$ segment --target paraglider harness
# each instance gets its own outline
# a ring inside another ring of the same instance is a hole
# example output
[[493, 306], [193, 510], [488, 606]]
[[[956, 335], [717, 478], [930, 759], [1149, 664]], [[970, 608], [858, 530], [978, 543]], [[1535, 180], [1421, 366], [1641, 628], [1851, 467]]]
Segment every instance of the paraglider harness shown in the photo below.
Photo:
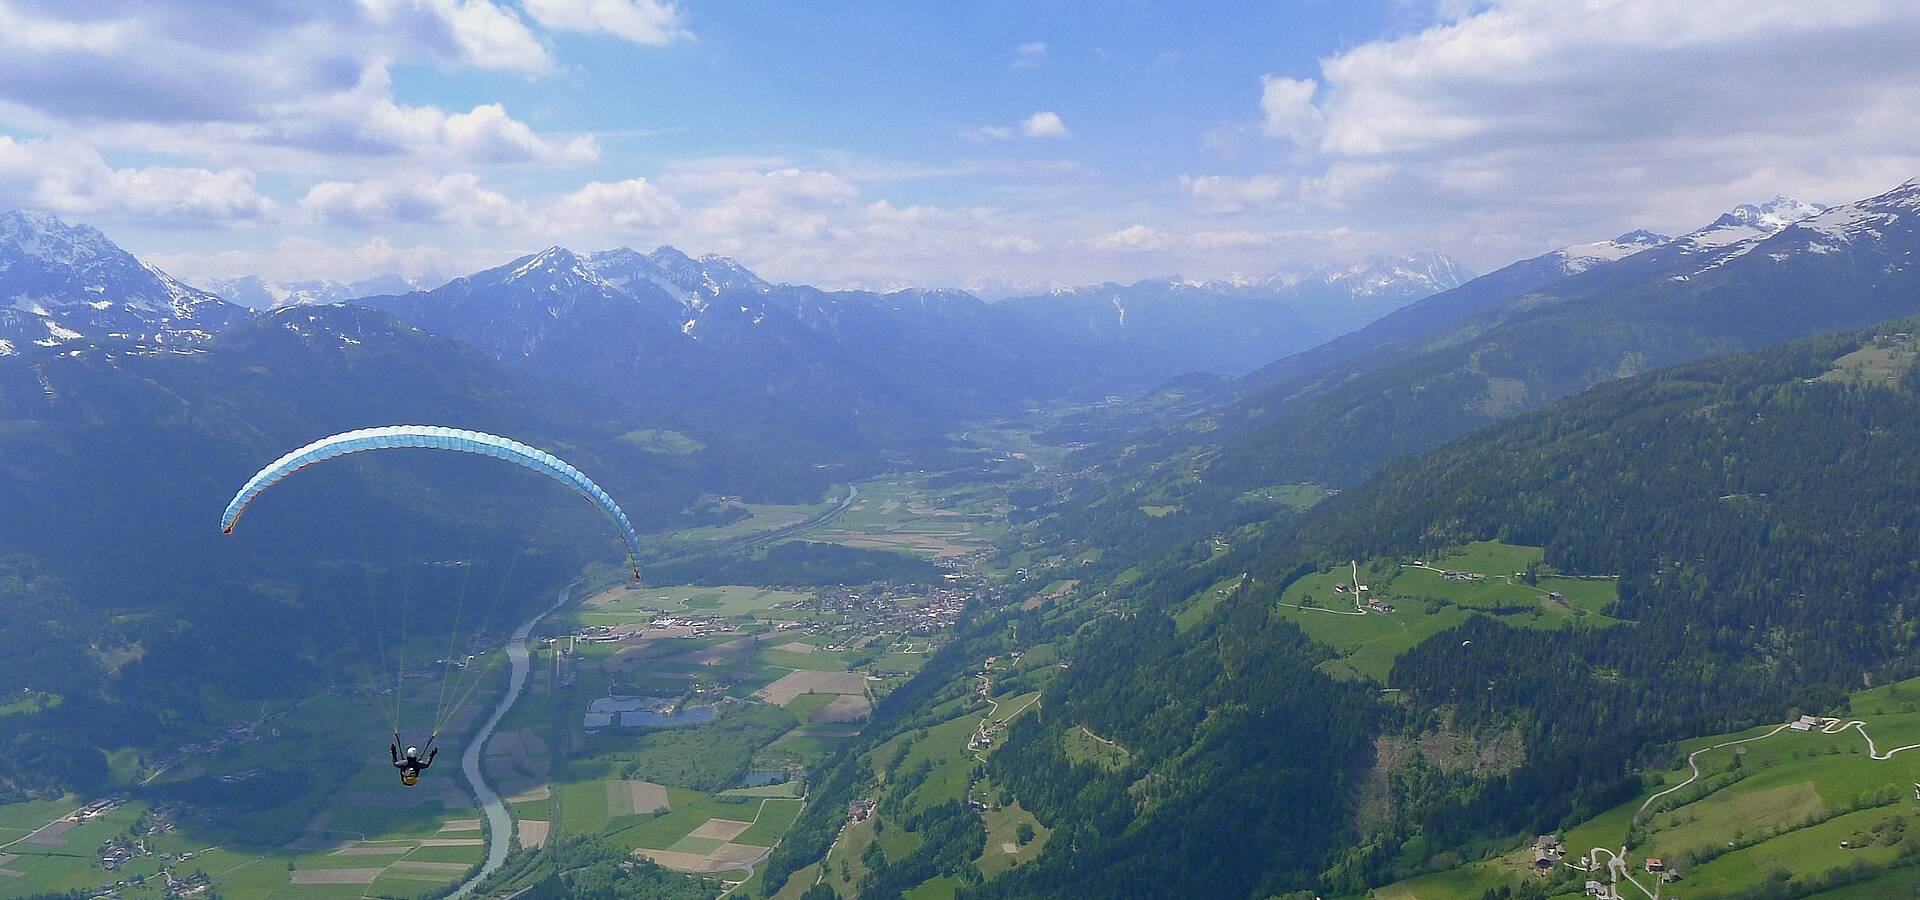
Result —
[[428, 753], [424, 759], [410, 755], [403, 760], [400, 755], [399, 746], [399, 736], [396, 731], [390, 750], [393, 766], [400, 770], [402, 784], [410, 787], [417, 784], [420, 771], [430, 766], [438, 751], [435, 741], [437, 740], [437, 732], [430, 737], [427, 743]]

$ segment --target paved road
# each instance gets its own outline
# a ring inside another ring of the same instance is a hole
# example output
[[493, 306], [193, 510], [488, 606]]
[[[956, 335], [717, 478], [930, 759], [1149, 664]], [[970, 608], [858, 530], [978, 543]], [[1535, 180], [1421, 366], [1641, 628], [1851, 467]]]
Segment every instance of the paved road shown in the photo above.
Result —
[[479, 872], [450, 896], [456, 898], [468, 895], [477, 884], [495, 871], [505, 862], [512, 834], [512, 820], [500, 797], [486, 782], [480, 765], [485, 744], [516, 701], [525, 685], [530, 671], [529, 653], [526, 644], [529, 634], [539, 621], [571, 600], [569, 589], [562, 591], [554, 604], [523, 624], [512, 633], [506, 648], [510, 664], [510, 679], [508, 689], [480, 730], [468, 744], [462, 758], [462, 768], [480, 803], [488, 823], [489, 840], [486, 858]]

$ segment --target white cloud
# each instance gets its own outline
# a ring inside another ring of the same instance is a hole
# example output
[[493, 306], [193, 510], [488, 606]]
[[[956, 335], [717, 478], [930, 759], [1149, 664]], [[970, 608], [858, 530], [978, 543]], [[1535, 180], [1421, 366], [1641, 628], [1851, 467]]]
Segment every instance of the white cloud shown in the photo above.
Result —
[[681, 204], [644, 178], [635, 178], [617, 182], [592, 182], [562, 197], [543, 210], [542, 217], [549, 228], [559, 231], [610, 227], [621, 230], [661, 227], [677, 221], [682, 215]]
[[513, 230], [542, 235], [581, 233], [615, 234], [668, 225], [682, 218], [681, 204], [643, 177], [616, 182], [590, 182], [575, 190], [540, 202], [522, 203], [483, 186], [475, 173], [458, 173], [441, 176], [405, 176], [377, 178], [354, 182], [328, 181], [312, 186], [301, 203], [301, 210], [319, 224], [360, 227], [389, 224], [437, 224], [476, 229]]
[[1027, 255], [1038, 253], [1042, 248], [1036, 240], [1020, 235], [996, 235], [981, 240], [981, 246], [993, 252]]
[[858, 198], [857, 189], [830, 172], [791, 167], [767, 172], [705, 172], [698, 180], [709, 186], [726, 186], [728, 192], [714, 203], [698, 210], [692, 217], [697, 231], [706, 238], [732, 241], [749, 235], [776, 236], [786, 240], [811, 241], [833, 234], [826, 212], [848, 206]]
[[1006, 141], [1019, 136], [1048, 139], [1069, 137], [1071, 133], [1057, 113], [1050, 111], [1041, 111], [1033, 114], [1016, 126], [985, 125], [960, 131], [960, 138], [972, 142]]
[[546, 28], [587, 33], [604, 32], [633, 43], [645, 45], [662, 45], [691, 36], [681, 21], [679, 11], [673, 3], [659, 0], [523, 0], [528, 14]]
[[522, 163], [573, 164], [591, 162], [600, 156], [597, 141], [590, 136], [544, 138], [510, 115], [497, 103], [479, 105], [465, 112], [450, 112], [434, 106], [401, 105], [393, 100], [390, 77], [384, 68], [370, 68], [353, 90], [318, 100], [307, 106], [298, 119], [281, 126], [269, 139], [332, 155], [411, 156], [425, 160], [470, 163]]
[[964, 130], [960, 134], [962, 139], [975, 142], [997, 141], [1008, 140], [1015, 136], [1014, 128], [1003, 126], [981, 126], [975, 128]]
[[1280, 243], [1280, 238], [1272, 233], [1252, 230], [1198, 232], [1187, 236], [1188, 242], [1203, 249], [1225, 249], [1230, 250], [1260, 248], [1272, 248]]
[[1173, 238], [1166, 233], [1138, 224], [1096, 236], [1088, 242], [1092, 247], [1100, 251], [1129, 253], [1162, 251], [1173, 245]]
[[518, 254], [496, 250], [454, 250], [426, 245], [398, 246], [385, 237], [375, 236], [357, 244], [337, 245], [302, 237], [286, 238], [265, 249], [223, 251], [212, 253], [139, 253], [141, 259], [193, 284], [205, 284], [214, 279], [256, 274], [268, 280], [281, 282], [314, 279], [352, 281], [391, 273], [413, 278], [470, 272], [500, 264]]
[[1045, 63], [1049, 54], [1049, 45], [1045, 42], [1036, 41], [1019, 44], [1015, 49], [1014, 59], [1010, 65], [1011, 69], [1020, 70], [1038, 68]]
[[248, 170], [163, 167], [113, 168], [91, 147], [58, 140], [18, 140], [0, 134], [0, 206], [34, 206], [72, 215], [106, 215], [199, 224], [259, 220], [273, 216], [275, 205], [256, 190], [254, 173]]
[[[1615, 0], [1606, 3], [1496, 0], [1464, 7], [1447, 20], [1414, 34], [1366, 43], [1322, 60], [1318, 79], [1262, 78], [1258, 128], [1263, 135], [1290, 145], [1270, 174], [1298, 181], [1298, 197], [1482, 259], [1498, 260], [1642, 226], [1674, 231], [1696, 227], [1734, 203], [1786, 193], [1830, 203], [1871, 195], [1920, 171], [1920, 150], [1910, 123], [1920, 119], [1919, 6], [1894, 0], [1811, 5], [1793, 0]], [[1249, 185], [1224, 182], [1188, 186], [1205, 208], [1241, 206], [1201, 193]]]
[[437, 177], [393, 177], [354, 182], [330, 181], [312, 185], [301, 202], [301, 209], [316, 220], [329, 225], [363, 226], [393, 223], [427, 223], [492, 228], [511, 227], [525, 221], [524, 213], [503, 194], [481, 187], [477, 174], [459, 173]]
[[99, 148], [168, 153], [188, 159], [257, 168], [323, 168], [375, 157], [416, 156], [428, 162], [573, 164], [598, 158], [591, 136], [543, 136], [492, 102], [465, 111], [399, 102], [388, 71], [396, 62], [539, 73], [554, 67], [548, 51], [511, 6], [497, 0], [373, 0], [296, 4], [169, 2], [19, 6], [0, 0], [0, 120], [38, 133], [75, 138]]
[[539, 41], [510, 9], [485, 0], [361, 0], [361, 5], [370, 12], [377, 23], [390, 24], [411, 18], [445, 30], [444, 36], [457, 48], [459, 62], [477, 67], [537, 72], [548, 70], [553, 62]]
[[125, 48], [138, 35], [128, 23], [119, 21], [99, 22], [67, 22], [37, 17], [0, 3], [0, 45], [22, 52], [31, 50], [52, 51], [81, 51], [105, 53]]
[[1262, 92], [1260, 103], [1263, 116], [1262, 129], [1267, 136], [1287, 139], [1299, 144], [1309, 143], [1317, 133], [1321, 125], [1321, 112], [1312, 102], [1317, 86], [1313, 80], [1298, 80], [1267, 75], [1262, 77]]
[[1070, 132], [1056, 113], [1051, 111], [1041, 111], [1035, 113], [1024, 121], [1021, 127], [1022, 133], [1029, 137], [1042, 138], [1065, 138], [1070, 136]]
[[1379, 235], [1361, 232], [1344, 227], [1321, 230], [1266, 230], [1240, 229], [1216, 231], [1199, 231], [1184, 236], [1183, 241], [1187, 246], [1204, 251], [1222, 250], [1226, 251], [1255, 249], [1304, 251], [1309, 248], [1321, 248], [1321, 256], [1327, 249], [1339, 253], [1355, 253], [1368, 244], [1378, 243]]
[[1287, 195], [1290, 186], [1286, 180], [1274, 175], [1257, 175], [1241, 178], [1226, 176], [1181, 176], [1180, 184], [1191, 193], [1200, 207], [1210, 213], [1236, 214], [1273, 205]]

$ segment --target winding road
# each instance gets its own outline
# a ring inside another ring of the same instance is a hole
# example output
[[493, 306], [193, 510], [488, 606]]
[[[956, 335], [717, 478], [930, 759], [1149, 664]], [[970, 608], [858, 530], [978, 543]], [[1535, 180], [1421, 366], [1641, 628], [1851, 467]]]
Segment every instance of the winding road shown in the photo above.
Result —
[[[1694, 751], [1688, 755], [1687, 761], [1691, 774], [1685, 781], [1649, 796], [1635, 813], [1636, 819], [1645, 813], [1648, 807], [1662, 797], [1684, 788], [1699, 778], [1701, 774], [1696, 762], [1696, 756], [1709, 751], [1768, 738], [1790, 728], [1793, 722], [1781, 724], [1765, 733], [1747, 738], [1720, 743]], [[1869, 758], [1878, 761], [1884, 761], [1901, 752], [1920, 748], [1920, 744], [1911, 744], [1880, 751], [1861, 720], [1843, 720], [1835, 718], [1821, 721], [1820, 733], [1830, 735], [1851, 729], [1856, 730], [1866, 742]]]
[[469, 742], [462, 758], [462, 770], [474, 790], [488, 823], [488, 848], [485, 860], [478, 872], [449, 896], [455, 898], [468, 896], [477, 884], [500, 868], [508, 853], [513, 831], [512, 819], [499, 795], [486, 783], [481, 765], [484, 746], [516, 701], [524, 687], [530, 671], [530, 657], [526, 643], [532, 629], [543, 619], [571, 600], [571, 587], [561, 591], [555, 603], [520, 626], [513, 632], [506, 647], [510, 665], [510, 677], [508, 689], [481, 728]]

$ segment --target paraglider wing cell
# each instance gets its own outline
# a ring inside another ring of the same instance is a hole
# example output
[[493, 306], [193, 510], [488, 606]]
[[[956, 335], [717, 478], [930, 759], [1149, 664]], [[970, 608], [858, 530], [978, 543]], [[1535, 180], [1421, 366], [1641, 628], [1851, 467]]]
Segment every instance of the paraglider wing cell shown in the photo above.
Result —
[[281, 457], [252, 476], [228, 504], [222, 518], [222, 527], [228, 534], [256, 496], [300, 469], [333, 458], [366, 450], [410, 448], [450, 450], [493, 457], [528, 468], [565, 485], [602, 510], [615, 524], [628, 546], [629, 556], [637, 580], [639, 540], [627, 516], [605, 491], [577, 469], [546, 452], [510, 439], [485, 433], [436, 426], [404, 425], [354, 430], [318, 440]]

